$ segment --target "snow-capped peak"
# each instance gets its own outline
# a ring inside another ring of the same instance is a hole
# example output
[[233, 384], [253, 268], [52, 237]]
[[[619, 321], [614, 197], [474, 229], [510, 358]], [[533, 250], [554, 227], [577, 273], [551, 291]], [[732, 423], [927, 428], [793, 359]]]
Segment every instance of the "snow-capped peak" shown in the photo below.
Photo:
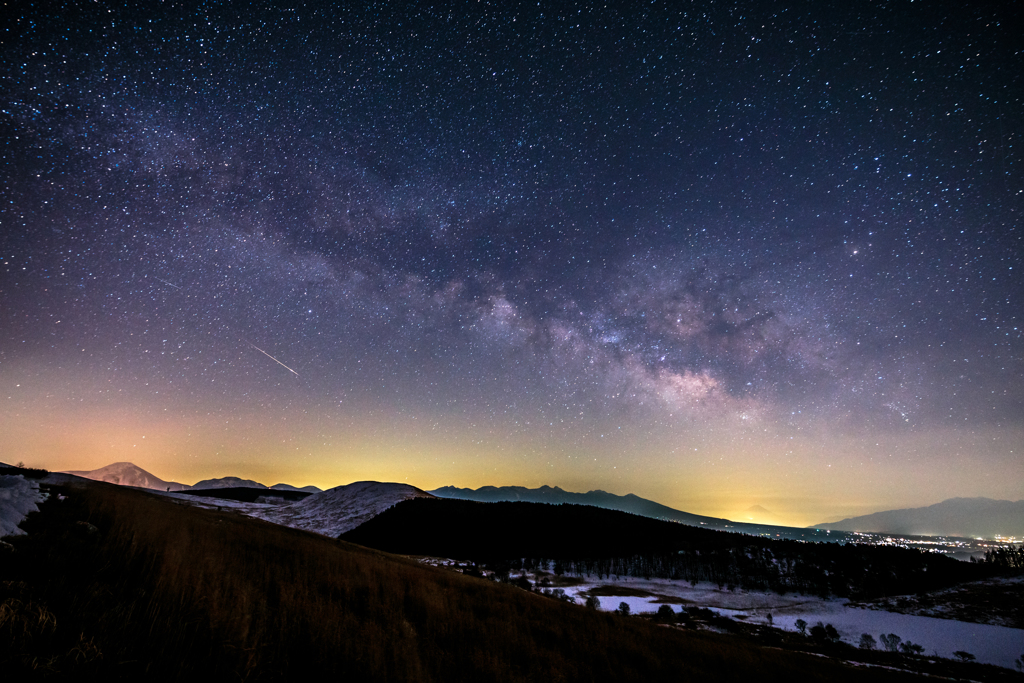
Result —
[[90, 471], [69, 471], [65, 473], [89, 479], [127, 486], [166, 491], [177, 491], [192, 488], [187, 485], [163, 480], [130, 462], [118, 462]]

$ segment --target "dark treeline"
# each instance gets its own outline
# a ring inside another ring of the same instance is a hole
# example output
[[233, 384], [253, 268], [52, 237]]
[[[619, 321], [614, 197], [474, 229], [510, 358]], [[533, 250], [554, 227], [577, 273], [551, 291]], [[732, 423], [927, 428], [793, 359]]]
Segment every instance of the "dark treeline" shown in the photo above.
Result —
[[985, 552], [984, 559], [980, 563], [1003, 570], [1019, 570], [1024, 569], [1024, 545], [1015, 546], [1010, 546], [990, 549]]
[[[957, 561], [908, 549], [859, 545], [814, 544], [791, 541], [768, 541], [762, 544], [742, 544], [753, 539], [746, 537], [735, 547], [706, 550], [691, 549], [668, 553], [650, 553], [616, 557], [592, 557], [577, 559], [553, 559], [548, 565], [558, 573], [575, 574], [593, 574], [599, 577], [624, 576], [663, 578], [695, 582], [710, 582], [722, 587], [791, 592], [816, 595], [865, 598], [932, 590], [980, 577], [949, 563]], [[524, 565], [543, 565], [546, 558], [526, 558]]]
[[938, 554], [903, 548], [850, 544], [806, 543], [709, 530], [587, 506], [515, 502], [487, 503], [447, 499], [413, 499], [399, 504], [341, 537], [345, 540], [395, 553], [448, 557], [485, 563], [501, 571], [550, 566], [558, 573], [668, 578], [743, 588], [864, 598], [933, 590], [991, 575], [1001, 565], [964, 563]]

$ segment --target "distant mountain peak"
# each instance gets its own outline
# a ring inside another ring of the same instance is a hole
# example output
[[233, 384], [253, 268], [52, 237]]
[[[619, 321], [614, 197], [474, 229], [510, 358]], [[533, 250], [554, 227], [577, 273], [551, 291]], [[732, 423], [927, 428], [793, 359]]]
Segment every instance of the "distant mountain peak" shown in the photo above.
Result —
[[312, 493], [317, 493], [322, 492], [322, 489], [311, 485], [303, 487], [298, 487], [283, 483], [279, 483], [268, 488], [275, 490], [292, 491], [298, 491]]
[[239, 487], [260, 488], [270, 488], [265, 485], [255, 481], [232, 476], [209, 479], [198, 482], [192, 487], [195, 489], [231, 488]]
[[130, 462], [118, 462], [90, 471], [69, 471], [65, 473], [98, 481], [133, 487], [165, 491], [175, 491], [186, 490], [192, 487], [175, 482], [163, 480]]
[[968, 498], [953, 498], [925, 507], [888, 510], [846, 519], [830, 523], [816, 524], [814, 528], [831, 530], [873, 532], [906, 535], [972, 537], [993, 538], [997, 536], [1024, 536], [1024, 500], [1016, 501], [997, 500], [981, 497]]

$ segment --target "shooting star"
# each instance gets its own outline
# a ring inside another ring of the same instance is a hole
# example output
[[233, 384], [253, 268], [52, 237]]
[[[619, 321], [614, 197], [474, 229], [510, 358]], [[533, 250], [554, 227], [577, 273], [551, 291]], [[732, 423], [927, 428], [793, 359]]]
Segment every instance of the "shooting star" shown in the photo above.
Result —
[[246, 342], [253, 348], [267, 356], [269, 358], [288, 370], [294, 374], [298, 377], [299, 375], [298, 373], [288, 366], [262, 349], [255, 345], [250, 342]]
[[163, 279], [156, 276], [152, 276], [156, 279], [165, 284], [175, 288], [178, 289], [182, 289], [181, 287]]

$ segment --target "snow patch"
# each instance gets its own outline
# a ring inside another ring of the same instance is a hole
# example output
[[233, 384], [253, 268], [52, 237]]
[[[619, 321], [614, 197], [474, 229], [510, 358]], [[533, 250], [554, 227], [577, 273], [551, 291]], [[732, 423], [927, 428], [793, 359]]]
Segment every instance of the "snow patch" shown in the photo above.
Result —
[[2, 475], [0, 479], [0, 537], [26, 534], [18, 526], [30, 512], [38, 511], [38, 504], [45, 500], [46, 494], [40, 491], [38, 482], [27, 480], [21, 475]]
[[[961, 650], [974, 654], [979, 662], [1014, 668], [1014, 658], [1024, 651], [1024, 630], [998, 625], [973, 623], [849, 606], [843, 599], [826, 599], [794, 593], [782, 594], [743, 590], [729, 591], [704, 583], [694, 586], [682, 581], [628, 577], [598, 579], [592, 575], [574, 577], [583, 581], [576, 585], [564, 586], [565, 593], [581, 604], [585, 601], [585, 593], [599, 586], [621, 587], [626, 595], [599, 596], [600, 610], [614, 611], [622, 601], [629, 605], [631, 613], [653, 613], [663, 604], [658, 597], [678, 600], [671, 606], [676, 613], [684, 606], [706, 607], [729, 618], [741, 617], [748, 623], [767, 624], [767, 615], [772, 614], [774, 627], [795, 632], [795, 622], [800, 618], [810, 626], [820, 621], [835, 626], [844, 642], [857, 646], [862, 633], [868, 633], [877, 639], [882, 634], [894, 633], [903, 639], [925, 646], [925, 653], [952, 659], [954, 651]], [[629, 594], [639, 590], [650, 592], [654, 597], [639, 597]]]
[[298, 528], [334, 537], [355, 528], [401, 501], [419, 497], [434, 497], [419, 489], [406, 484], [374, 482], [366, 481], [341, 486], [309, 496], [301, 501], [271, 508], [255, 509], [245, 512], [251, 516], [282, 525]]

